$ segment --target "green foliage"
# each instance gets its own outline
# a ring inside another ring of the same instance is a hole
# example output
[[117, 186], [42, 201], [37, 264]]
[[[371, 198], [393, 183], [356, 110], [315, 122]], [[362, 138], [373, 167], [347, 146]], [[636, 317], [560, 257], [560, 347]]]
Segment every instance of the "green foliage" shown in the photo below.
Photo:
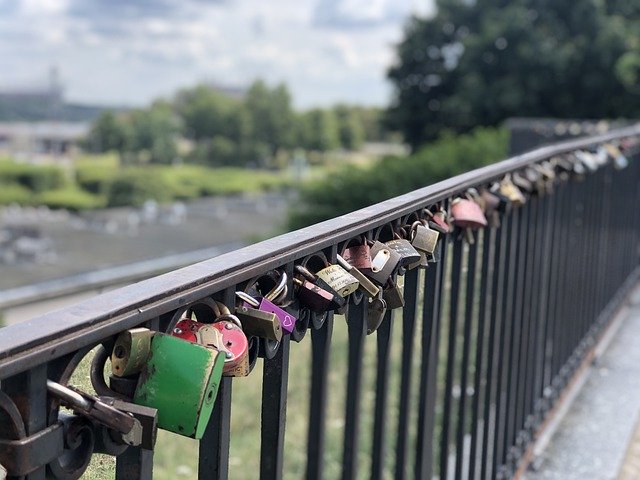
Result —
[[0, 161], [0, 183], [11, 184], [18, 184], [36, 193], [51, 189], [59, 188], [65, 185], [66, 181], [65, 174], [61, 167], [53, 166], [40, 166], [16, 163], [11, 161]]
[[236, 139], [240, 138], [243, 128], [240, 110], [241, 102], [215, 90], [206, 85], [198, 85], [194, 88], [181, 90], [176, 96], [174, 102], [176, 110], [183, 120], [187, 136], [197, 141], [220, 136]]
[[131, 168], [120, 171], [109, 184], [107, 195], [107, 206], [111, 207], [126, 206], [132, 205], [139, 206], [148, 200], [155, 200], [161, 202], [170, 200], [171, 197], [169, 187], [163, 176], [159, 174], [156, 170], [148, 168]]
[[323, 152], [335, 149], [340, 146], [340, 141], [338, 125], [334, 111], [316, 108], [303, 113], [298, 119], [299, 127], [299, 139], [298, 144], [304, 148]]
[[0, 183], [0, 205], [8, 205], [14, 203], [24, 205], [30, 204], [34, 194], [28, 189], [21, 185], [13, 183], [3, 184], [5, 183]]
[[335, 116], [337, 121], [339, 141], [342, 147], [348, 150], [358, 150], [362, 145], [364, 138], [364, 128], [356, 112], [351, 108], [345, 105], [337, 105], [334, 110]]
[[[293, 111], [291, 96], [285, 84], [271, 86], [260, 80], [255, 80], [242, 98], [233, 97], [205, 84], [178, 91], [171, 101], [157, 101], [151, 107], [120, 114], [105, 112], [96, 120], [83, 144], [89, 152], [117, 152], [122, 164], [136, 165], [148, 163], [169, 164], [177, 160], [211, 166], [287, 167], [294, 149], [299, 148], [317, 152], [326, 152], [342, 148], [351, 151], [359, 149], [364, 141], [385, 141], [391, 139], [381, 121], [381, 109], [344, 105], [323, 109], [314, 109], [298, 113]], [[99, 185], [86, 185], [87, 189], [94, 192]]]
[[445, 129], [464, 133], [479, 125], [496, 125], [510, 116], [547, 116], [559, 118], [582, 118], [635, 117], [640, 109], [640, 93], [637, 86], [640, 45], [640, 18], [637, 2], [586, 0], [539, 1], [531, 0], [466, 2], [459, 0], [439, 0], [437, 14], [431, 18], [412, 18], [406, 28], [404, 40], [397, 47], [398, 63], [388, 71], [395, 88], [395, 99], [388, 116], [389, 122], [401, 131], [414, 148], [438, 136]]
[[448, 135], [433, 143], [425, 146], [409, 157], [388, 157], [368, 168], [353, 166], [343, 167], [340, 171], [321, 180], [312, 182], [302, 188], [300, 201], [290, 214], [289, 229], [296, 229], [382, 201], [437, 182], [458, 174], [496, 161], [506, 156], [508, 144], [508, 131], [489, 128], [479, 128], [468, 134], [455, 137]]
[[131, 140], [132, 132], [131, 126], [125, 121], [118, 117], [114, 112], [107, 110], [100, 115], [94, 122], [89, 133], [83, 143], [83, 147], [90, 152], [125, 151]]
[[104, 197], [96, 196], [74, 187], [63, 188], [65, 189], [50, 190], [39, 194], [33, 203], [40, 205], [45, 205], [54, 209], [67, 209], [73, 211], [77, 211], [94, 209], [104, 207]]
[[275, 155], [278, 149], [292, 146], [293, 138], [294, 115], [291, 105], [291, 98], [286, 85], [280, 84], [273, 88], [269, 88], [262, 80], [256, 80], [247, 91], [244, 101], [251, 123], [251, 142], [268, 146], [271, 155]]
[[177, 156], [176, 138], [181, 130], [181, 122], [173, 113], [171, 105], [163, 102], [155, 102], [151, 108], [133, 111], [130, 118], [132, 130], [131, 142], [128, 149], [142, 155], [142, 161], [166, 164], [171, 163]]

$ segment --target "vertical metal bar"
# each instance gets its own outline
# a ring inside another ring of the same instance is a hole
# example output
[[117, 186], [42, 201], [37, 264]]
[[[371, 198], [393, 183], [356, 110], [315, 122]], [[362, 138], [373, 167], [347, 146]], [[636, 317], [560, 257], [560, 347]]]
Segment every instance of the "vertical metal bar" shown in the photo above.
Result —
[[[44, 364], [10, 378], [2, 381], [2, 391], [11, 397], [18, 409], [24, 423], [26, 436], [31, 436], [47, 427], [47, 389], [46, 385], [47, 377], [47, 365]], [[25, 476], [25, 480], [45, 480], [46, 466], [42, 466], [31, 473]]]
[[228, 478], [228, 462], [229, 456], [230, 434], [231, 401], [232, 393], [232, 381], [231, 377], [223, 377], [221, 381], [211, 419], [199, 444], [199, 459], [198, 476], [199, 480], [208, 480], [212, 479], [223, 480]]
[[[460, 393], [460, 398], [458, 406], [458, 413], [456, 439], [456, 450], [455, 473], [454, 478], [459, 479], [464, 478], [463, 465], [465, 457], [465, 449], [466, 411], [466, 404], [468, 377], [470, 366], [469, 362], [472, 330], [472, 324], [474, 317], [475, 283], [477, 259], [477, 242], [478, 235], [475, 231], [473, 234], [475, 241], [469, 246], [468, 255], [464, 317], [463, 336], [463, 347], [461, 368]], [[476, 342], [481, 341], [479, 337]]]
[[403, 311], [402, 358], [400, 395], [398, 409], [399, 409], [396, 450], [396, 465], [395, 476], [396, 480], [404, 480], [407, 476], [407, 451], [410, 404], [411, 394], [411, 369], [413, 358], [415, 338], [415, 323], [419, 294], [418, 269], [408, 270], [405, 276], [404, 292], [405, 304]]
[[512, 324], [512, 333], [509, 345], [509, 356], [506, 395], [506, 432], [504, 438], [504, 447], [505, 457], [515, 442], [516, 426], [516, 405], [518, 380], [521, 374], [520, 353], [523, 328], [522, 307], [524, 290], [523, 286], [525, 273], [525, 262], [527, 254], [527, 242], [531, 211], [531, 199], [522, 210], [519, 219], [519, 235], [517, 239], [517, 249], [512, 297], [512, 313], [508, 317]]
[[436, 271], [427, 271], [424, 283], [423, 321], [422, 338], [421, 367], [417, 438], [416, 443], [415, 480], [431, 479], [433, 472], [433, 459], [434, 455], [433, 440], [435, 421], [435, 407], [437, 384], [437, 375], [439, 359], [440, 331], [440, 311], [445, 273], [447, 239], [440, 241], [437, 247], [437, 251], [441, 257], [440, 262], [429, 268]]
[[[211, 418], [199, 443], [199, 457], [198, 480], [226, 480], [229, 475], [229, 461], [232, 391], [232, 377], [222, 377]], [[221, 300], [227, 305], [233, 305], [235, 301], [235, 288], [231, 287], [224, 292]]]
[[307, 461], [306, 478], [313, 480], [322, 480], [324, 472], [324, 455], [326, 424], [326, 412], [329, 362], [333, 327], [333, 314], [329, 314], [323, 325], [319, 330], [312, 329], [311, 333], [312, 347], [312, 374], [310, 394], [310, 405], [307, 450]]
[[493, 273], [492, 300], [490, 320], [489, 347], [489, 352], [486, 379], [487, 383], [484, 410], [482, 450], [481, 479], [487, 479], [493, 467], [494, 440], [496, 436], [496, 423], [495, 408], [497, 404], [499, 393], [497, 382], [499, 372], [497, 367], [494, 371], [494, 365], [498, 363], [501, 351], [499, 341], [501, 334], [503, 320], [500, 300], [502, 296], [506, 264], [506, 252], [508, 248], [509, 231], [511, 222], [510, 216], [505, 218], [497, 233], [498, 240], [496, 246], [495, 258], [497, 259], [497, 266]]
[[343, 463], [342, 480], [356, 479], [358, 471], [359, 433], [360, 419], [360, 405], [362, 378], [362, 368], [364, 345], [364, 341], [366, 334], [365, 309], [364, 301], [357, 305], [351, 305], [348, 319], [349, 353], [347, 388], [347, 398], [343, 452]]
[[503, 446], [506, 432], [506, 387], [509, 370], [509, 362], [511, 334], [513, 323], [511, 307], [515, 272], [519, 220], [520, 210], [515, 208], [509, 218], [511, 228], [509, 232], [509, 246], [505, 263], [506, 271], [502, 302], [502, 315], [504, 327], [501, 332], [500, 344], [500, 360], [498, 364], [496, 407], [494, 444], [492, 474], [492, 478], [495, 478], [499, 467], [504, 463], [505, 453]]
[[457, 323], [458, 317], [459, 292], [462, 277], [461, 273], [463, 245], [462, 241], [456, 241], [453, 248], [451, 280], [448, 344], [444, 401], [442, 425], [440, 445], [441, 446], [440, 457], [440, 478], [447, 479], [449, 458], [450, 427], [453, 420], [451, 414], [452, 410], [456, 346]]
[[[490, 284], [490, 277], [494, 270], [493, 266], [496, 236], [496, 230], [492, 228], [483, 230], [482, 270], [480, 280], [478, 315], [477, 342], [475, 361], [474, 396], [472, 404], [471, 439], [469, 459], [469, 473], [468, 477], [472, 480], [476, 478], [476, 461], [478, 453], [478, 441], [480, 421], [480, 401], [481, 391], [483, 394], [483, 405], [490, 401], [488, 389], [489, 382], [484, 370], [484, 346], [486, 341], [486, 325], [494, 320], [485, 321], [487, 310], [491, 305], [493, 292], [489, 292]], [[487, 357], [491, 356], [491, 343], [487, 347], [488, 352]], [[483, 432], [489, 427], [483, 423]], [[483, 378], [485, 383], [483, 388]], [[482, 453], [482, 446], [480, 452]]]
[[383, 479], [385, 476], [384, 468], [386, 456], [385, 445], [386, 447], [386, 435], [388, 419], [387, 404], [388, 406], [389, 376], [390, 348], [392, 337], [392, 325], [394, 314], [394, 310], [387, 310], [384, 317], [383, 321], [378, 329], [376, 334], [377, 340], [377, 360], [376, 383], [376, 397], [374, 413], [374, 422], [371, 479]]
[[153, 476], [153, 465], [154, 451], [145, 449], [141, 447], [134, 447], [130, 446], [120, 455], [116, 457], [116, 465], [115, 478], [118, 480], [151, 480]]
[[264, 362], [262, 400], [262, 416], [260, 471], [260, 478], [264, 480], [282, 478], [283, 472], [284, 444], [288, 379], [290, 344], [290, 336], [286, 335], [282, 339], [278, 352], [273, 358]]

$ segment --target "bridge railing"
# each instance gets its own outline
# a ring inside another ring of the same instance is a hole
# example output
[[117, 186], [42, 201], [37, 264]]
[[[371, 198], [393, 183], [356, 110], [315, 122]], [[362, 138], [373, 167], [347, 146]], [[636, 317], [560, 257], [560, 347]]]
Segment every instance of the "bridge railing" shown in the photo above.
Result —
[[[222, 376], [211, 418], [199, 443], [198, 479], [238, 478], [230, 468], [230, 455], [255, 459], [256, 469], [246, 472], [252, 462], [240, 461], [243, 478], [325, 478], [339, 471], [343, 479], [370, 478], [511, 478], [526, 464], [533, 443], [575, 372], [582, 366], [624, 295], [637, 278], [640, 232], [639, 125], [604, 135], [555, 144], [447, 180], [328, 221], [290, 233], [105, 294], [79, 304], [0, 330], [0, 461], [12, 478], [80, 478], [93, 454], [99, 452], [117, 456], [115, 474], [118, 479], [152, 478], [154, 452], [152, 439], [129, 447], [93, 418], [62, 412], [47, 382], [66, 385], [83, 358], [99, 347], [90, 373], [97, 394], [108, 393], [102, 371], [118, 335], [137, 326], [170, 333], [184, 313], [202, 311], [201, 307], [218, 301], [232, 308], [239, 302], [235, 293], [274, 271], [287, 273], [286, 310], [298, 318], [295, 329], [278, 341], [250, 338], [250, 367], [261, 364], [261, 395], [259, 423], [260, 451], [230, 452], [233, 385], [246, 379]], [[292, 281], [302, 263], [310, 267], [323, 257], [333, 263], [346, 246], [362, 238], [385, 240], [390, 231], [402, 232], [402, 226], [431, 218], [425, 209], [450, 211], [452, 200], [474, 188], [481, 191], [511, 175], [524, 189], [527, 175], [533, 183], [523, 206], [514, 198], [493, 216], [489, 226], [463, 234], [458, 227], [440, 238], [428, 268], [401, 269], [391, 277], [401, 293], [403, 308], [387, 309], [376, 333], [366, 334], [373, 303], [359, 291], [348, 296], [346, 340], [335, 338], [334, 325], [346, 321], [332, 313], [314, 313], [302, 303]], [[340, 458], [328, 458], [327, 428], [337, 420], [327, 412], [328, 397], [333, 394], [332, 365], [337, 340], [347, 341], [344, 405], [338, 422]], [[311, 343], [307, 409], [288, 413], [289, 370], [298, 360], [298, 347]], [[291, 473], [284, 466], [291, 451], [285, 448], [286, 421], [292, 414], [307, 417], [306, 441], [295, 448], [304, 458], [302, 471]], [[368, 391], [363, 373], [373, 361], [374, 379]], [[153, 422], [142, 422], [143, 438], [154, 429]], [[393, 338], [394, 326], [401, 325], [400, 339]], [[112, 377], [111, 389], [123, 383]], [[615, 154], [618, 147], [630, 163]]]

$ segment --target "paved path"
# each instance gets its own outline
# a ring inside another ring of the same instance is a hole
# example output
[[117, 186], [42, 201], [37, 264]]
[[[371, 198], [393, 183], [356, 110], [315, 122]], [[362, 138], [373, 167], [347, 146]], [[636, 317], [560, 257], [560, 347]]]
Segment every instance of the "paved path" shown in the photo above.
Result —
[[624, 318], [623, 323], [611, 342], [607, 350], [591, 369], [583, 389], [576, 398], [544, 453], [541, 465], [537, 472], [527, 472], [526, 480], [640, 480], [640, 389], [640, 289], [636, 288], [628, 306], [623, 312]]

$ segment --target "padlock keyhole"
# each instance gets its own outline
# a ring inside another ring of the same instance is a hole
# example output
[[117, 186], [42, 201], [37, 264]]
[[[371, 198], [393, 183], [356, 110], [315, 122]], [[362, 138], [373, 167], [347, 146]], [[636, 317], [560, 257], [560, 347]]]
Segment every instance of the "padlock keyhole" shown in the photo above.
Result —
[[120, 345], [117, 345], [114, 350], [114, 354], [116, 357], [116, 358], [120, 359], [124, 358], [126, 352], [125, 351], [124, 347]]

